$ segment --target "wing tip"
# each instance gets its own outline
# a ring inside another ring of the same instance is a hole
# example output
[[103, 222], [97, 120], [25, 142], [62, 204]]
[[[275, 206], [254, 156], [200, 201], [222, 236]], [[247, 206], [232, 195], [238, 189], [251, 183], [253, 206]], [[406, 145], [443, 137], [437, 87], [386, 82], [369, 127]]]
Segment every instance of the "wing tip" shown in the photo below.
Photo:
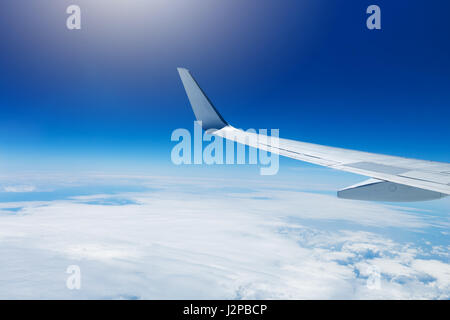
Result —
[[179, 73], [184, 72], [188, 72], [190, 71], [186, 68], [182, 67], [177, 67], [177, 70]]
[[228, 125], [228, 124], [220, 114], [206, 95], [200, 87], [189, 71], [189, 70], [183, 67], [178, 67], [177, 69], [178, 71], [185, 90], [197, 120], [202, 122], [202, 126], [204, 130], [214, 129], [218, 130]]

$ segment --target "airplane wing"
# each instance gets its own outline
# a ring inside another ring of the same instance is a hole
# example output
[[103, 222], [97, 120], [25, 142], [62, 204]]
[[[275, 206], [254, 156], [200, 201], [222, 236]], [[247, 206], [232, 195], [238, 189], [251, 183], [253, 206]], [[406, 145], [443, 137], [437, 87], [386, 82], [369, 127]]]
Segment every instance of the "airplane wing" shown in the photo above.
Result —
[[199, 86], [187, 69], [177, 68], [197, 120], [202, 122], [203, 129], [208, 131], [212, 134], [243, 144], [291, 158], [335, 169], [358, 174], [369, 177], [370, 179], [338, 191], [338, 197], [342, 198], [360, 200], [406, 202], [438, 199], [450, 195], [450, 163], [446, 163], [405, 158], [351, 150], [267, 136], [234, 128], [225, 121]]

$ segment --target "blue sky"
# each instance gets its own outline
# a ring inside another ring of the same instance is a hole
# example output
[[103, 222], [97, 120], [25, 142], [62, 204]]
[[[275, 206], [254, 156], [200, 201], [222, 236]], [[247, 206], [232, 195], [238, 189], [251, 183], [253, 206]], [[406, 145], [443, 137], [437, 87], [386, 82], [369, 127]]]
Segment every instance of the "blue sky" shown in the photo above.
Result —
[[[112, 170], [117, 171], [170, 169], [171, 131], [181, 127], [192, 129], [194, 119], [176, 70], [179, 65], [189, 68], [225, 118], [237, 128], [279, 128], [282, 137], [360, 150], [449, 162], [450, 79], [448, 1], [375, 1], [382, 9], [382, 31], [369, 31], [365, 26], [367, 1], [318, 0], [312, 1], [172, 1], [30, 1], [26, 3], [8, 0], [2, 2], [0, 13], [0, 33], [3, 41], [0, 53], [0, 168], [6, 171], [60, 170]], [[68, 31], [65, 26], [67, 5], [77, 3], [82, 9], [82, 30]], [[290, 160], [282, 160], [289, 166], [302, 165]]]

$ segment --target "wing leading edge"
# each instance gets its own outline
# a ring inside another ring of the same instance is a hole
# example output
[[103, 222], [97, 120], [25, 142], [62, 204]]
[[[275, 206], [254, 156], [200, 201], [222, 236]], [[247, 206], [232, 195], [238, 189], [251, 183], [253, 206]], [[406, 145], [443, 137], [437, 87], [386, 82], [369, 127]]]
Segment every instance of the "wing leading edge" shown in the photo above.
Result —
[[373, 178], [359, 184], [338, 191], [338, 197], [349, 199], [377, 201], [397, 201], [401, 202], [430, 200], [444, 197], [450, 194], [450, 163], [446, 163], [405, 158], [358, 151], [326, 146], [280, 138], [268, 137], [263, 135], [234, 128], [225, 121], [201, 89], [188, 70], [180, 67], [178, 70], [196, 118], [203, 123], [203, 128], [218, 136], [243, 144], [291, 158], [335, 169], [363, 175]]

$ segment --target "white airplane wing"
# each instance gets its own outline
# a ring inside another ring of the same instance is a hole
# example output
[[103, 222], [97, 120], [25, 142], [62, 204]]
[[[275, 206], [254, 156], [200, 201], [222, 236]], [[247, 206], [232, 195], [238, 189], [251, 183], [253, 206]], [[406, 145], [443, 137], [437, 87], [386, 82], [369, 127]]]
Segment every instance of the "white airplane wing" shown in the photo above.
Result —
[[225, 121], [199, 86], [187, 69], [178, 68], [179, 73], [188, 97], [197, 120], [202, 122], [202, 128], [213, 134], [253, 147], [295, 159], [335, 169], [354, 173], [369, 177], [370, 179], [339, 191], [337, 197], [349, 199], [376, 201], [397, 201], [401, 202], [418, 201], [438, 199], [450, 195], [450, 163], [446, 163], [405, 158], [344, 149], [285, 139], [271, 137], [234, 128]]

